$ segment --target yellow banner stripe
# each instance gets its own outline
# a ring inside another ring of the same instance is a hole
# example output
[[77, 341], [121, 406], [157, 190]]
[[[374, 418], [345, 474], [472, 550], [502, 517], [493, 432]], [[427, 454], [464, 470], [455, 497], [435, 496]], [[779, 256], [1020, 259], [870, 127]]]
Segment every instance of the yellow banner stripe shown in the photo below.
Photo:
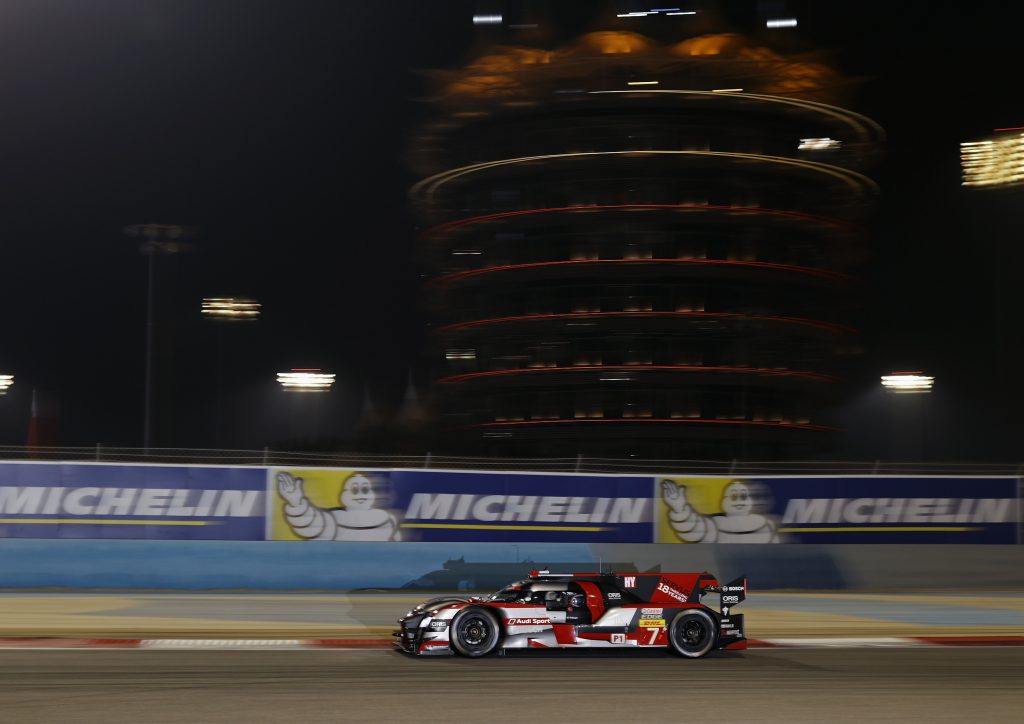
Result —
[[980, 527], [932, 526], [881, 526], [877, 527], [796, 527], [780, 528], [779, 532], [790, 533], [848, 532], [966, 532], [984, 530]]
[[532, 525], [504, 525], [470, 524], [422, 523], [402, 523], [400, 527], [409, 528], [452, 529], [473, 530], [508, 530], [531, 531], [555, 531], [578, 532], [597, 532], [613, 530], [613, 528], [593, 526], [554, 526]]
[[107, 519], [30, 519], [15, 518], [1, 518], [0, 524], [82, 524], [105, 525], [153, 525], [176, 526], [204, 526], [212, 523], [210, 521], [178, 520], [149, 519], [141, 520]]

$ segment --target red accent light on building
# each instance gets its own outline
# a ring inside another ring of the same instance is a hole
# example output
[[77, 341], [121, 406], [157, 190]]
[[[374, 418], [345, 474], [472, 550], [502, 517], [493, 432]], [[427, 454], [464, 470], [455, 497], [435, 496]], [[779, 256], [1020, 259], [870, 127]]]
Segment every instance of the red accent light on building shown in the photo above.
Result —
[[546, 367], [483, 371], [450, 376], [437, 380], [441, 384], [450, 384], [479, 378], [521, 374], [539, 374], [555, 372], [632, 372], [655, 371], [722, 372], [729, 373], [804, 378], [824, 382], [838, 382], [838, 377], [812, 372], [743, 367], [691, 365], [582, 365], [578, 366]]
[[751, 213], [778, 216], [814, 222], [851, 231], [851, 225], [835, 219], [800, 212], [759, 207], [740, 207], [720, 205], [684, 204], [613, 204], [611, 205], [598, 205], [555, 207], [510, 211], [465, 218], [442, 223], [426, 230], [420, 234], [420, 238], [426, 238], [444, 230], [495, 220], [529, 215], [604, 210], [660, 209], [664, 210], [719, 211], [734, 213]]
[[444, 283], [475, 276], [498, 272], [577, 265], [658, 264], [691, 265], [697, 266], [701, 265], [731, 267], [742, 267], [769, 269], [807, 275], [851, 284], [853, 278], [842, 273], [808, 267], [765, 262], [705, 259], [649, 258], [635, 259], [604, 259], [566, 260], [520, 264], [510, 264], [456, 272], [429, 279], [428, 284]]
[[574, 424], [607, 423], [632, 424], [638, 423], [647, 424], [695, 424], [718, 425], [738, 425], [762, 427], [769, 427], [815, 431], [836, 432], [838, 428], [808, 423], [792, 423], [769, 421], [737, 420], [726, 420], [699, 418], [574, 418], [570, 419], [542, 420], [520, 420], [503, 422], [499, 421], [482, 423], [478, 423], [469, 427], [484, 427]]
[[598, 317], [606, 318], [611, 317], [633, 318], [642, 317], [681, 317], [685, 316], [709, 318], [718, 318], [736, 320], [777, 322], [814, 327], [835, 333], [854, 333], [858, 330], [843, 325], [803, 318], [767, 315], [749, 315], [738, 313], [722, 312], [647, 311], [623, 312], [583, 312], [575, 313], [523, 315], [493, 318], [450, 324], [437, 328], [436, 333], [449, 332], [496, 324], [524, 321], [533, 321], [543, 319], [584, 319]]

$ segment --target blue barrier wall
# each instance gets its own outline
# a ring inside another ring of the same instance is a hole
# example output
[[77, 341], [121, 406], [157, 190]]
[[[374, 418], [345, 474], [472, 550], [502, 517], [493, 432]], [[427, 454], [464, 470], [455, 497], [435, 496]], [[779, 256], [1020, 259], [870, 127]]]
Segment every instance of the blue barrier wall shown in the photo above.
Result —
[[343, 545], [327, 542], [164, 541], [36, 540], [0, 539], [0, 588], [134, 589], [218, 589], [319, 590], [363, 588], [397, 588], [420, 580], [420, 587], [454, 589], [496, 588], [540, 566], [574, 563], [593, 569], [595, 560], [588, 546], [579, 544], [532, 545], [419, 543], [409, 544], [352, 542]]
[[542, 545], [407, 543], [278, 543], [223, 541], [123, 541], [17, 540], [0, 540], [0, 589], [258, 590], [281, 591], [399, 588], [415, 582], [417, 588], [443, 590], [494, 590], [540, 566], [559, 571], [607, 569], [620, 570], [709, 571], [726, 580], [746, 573], [752, 589], [963, 590], [981, 589], [1024, 590], [1024, 546], [923, 545], [792, 545], [758, 546], [727, 544], [684, 546], [670, 544]]

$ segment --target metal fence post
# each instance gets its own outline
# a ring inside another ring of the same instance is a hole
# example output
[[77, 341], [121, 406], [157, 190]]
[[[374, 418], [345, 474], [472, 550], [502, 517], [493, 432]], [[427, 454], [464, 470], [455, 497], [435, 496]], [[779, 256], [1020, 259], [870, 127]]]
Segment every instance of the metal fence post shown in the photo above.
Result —
[[102, 444], [97, 442], [95, 446], [95, 461], [99, 462], [101, 460], [101, 456]]
[[431, 461], [432, 457], [432, 452], [428, 452], [424, 459], [423, 467], [425, 468], [429, 468], [430, 466]]
[[578, 453], [576, 459], [575, 468], [575, 472], [579, 472], [581, 467], [582, 459], [583, 458], [582, 453]]
[[269, 446], [265, 446], [263, 449], [263, 458], [262, 463], [265, 467], [268, 463], [269, 453]]

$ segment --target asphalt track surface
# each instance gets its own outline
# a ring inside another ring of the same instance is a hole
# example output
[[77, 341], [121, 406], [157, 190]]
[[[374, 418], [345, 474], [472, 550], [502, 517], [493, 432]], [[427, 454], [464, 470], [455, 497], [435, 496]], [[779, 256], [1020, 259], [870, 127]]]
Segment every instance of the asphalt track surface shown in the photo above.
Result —
[[669, 721], [902, 722], [1018, 721], [1024, 706], [1024, 648], [923, 647], [840, 649], [772, 649], [714, 655], [692, 662], [660, 653], [603, 655], [538, 652], [476, 660], [453, 658], [414, 659], [386, 650], [291, 650], [177, 651], [155, 650], [0, 650], [0, 720], [7, 722], [408, 722], [469, 720], [491, 722], [665, 722]]

